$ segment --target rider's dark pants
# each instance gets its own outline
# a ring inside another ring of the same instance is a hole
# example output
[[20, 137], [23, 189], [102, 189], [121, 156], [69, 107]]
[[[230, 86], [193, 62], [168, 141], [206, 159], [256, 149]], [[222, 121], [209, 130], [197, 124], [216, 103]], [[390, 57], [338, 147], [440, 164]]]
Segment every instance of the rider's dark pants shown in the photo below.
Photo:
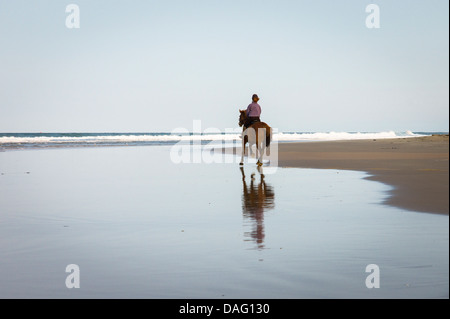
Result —
[[247, 128], [254, 122], [260, 122], [260, 117], [248, 117], [245, 122], [244, 124], [245, 128]]

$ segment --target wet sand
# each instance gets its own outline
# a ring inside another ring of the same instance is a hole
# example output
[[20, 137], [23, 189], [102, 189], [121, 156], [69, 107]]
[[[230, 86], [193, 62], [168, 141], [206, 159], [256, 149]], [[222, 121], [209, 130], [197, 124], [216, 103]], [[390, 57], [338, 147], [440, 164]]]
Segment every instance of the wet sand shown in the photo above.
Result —
[[368, 179], [381, 182], [393, 186], [390, 196], [383, 203], [414, 211], [444, 214], [449, 215], [449, 135], [435, 135], [425, 137], [375, 140], [363, 140], [320, 142], [282, 143], [278, 144], [278, 166], [283, 167], [290, 167], [353, 170], [364, 171], [370, 173]]
[[[417, 213], [382, 204], [391, 186], [366, 180], [367, 173], [351, 170], [292, 168], [277, 168], [275, 173], [270, 173], [270, 167], [257, 168], [254, 159], [240, 168], [238, 162], [220, 163], [175, 164], [171, 159], [171, 146], [133, 147], [94, 147], [2, 152], [0, 158], [0, 298], [189, 298], [245, 299], [340, 298], [448, 298], [449, 267], [448, 215]], [[381, 289], [368, 289], [366, 266], [376, 263], [381, 269]], [[79, 265], [80, 288], [73, 289], [67, 286], [67, 265]], [[295, 145], [281, 145], [283, 149]]]

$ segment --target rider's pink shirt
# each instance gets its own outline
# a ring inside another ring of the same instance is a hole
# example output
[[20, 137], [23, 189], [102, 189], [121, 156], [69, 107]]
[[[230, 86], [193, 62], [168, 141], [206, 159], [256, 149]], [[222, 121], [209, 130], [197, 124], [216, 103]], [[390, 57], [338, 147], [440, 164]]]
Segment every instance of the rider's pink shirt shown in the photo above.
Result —
[[246, 111], [248, 117], [260, 117], [261, 112], [261, 108], [258, 103], [254, 102], [253, 101], [248, 107]]

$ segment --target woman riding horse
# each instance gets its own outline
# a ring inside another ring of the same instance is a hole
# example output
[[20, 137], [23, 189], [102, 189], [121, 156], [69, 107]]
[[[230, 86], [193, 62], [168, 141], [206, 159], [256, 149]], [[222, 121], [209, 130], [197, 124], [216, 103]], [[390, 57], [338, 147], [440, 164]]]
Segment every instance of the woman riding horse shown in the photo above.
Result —
[[271, 154], [270, 153], [270, 144], [272, 136], [272, 130], [270, 126], [263, 122], [258, 121], [251, 124], [247, 127], [245, 125], [246, 123], [250, 123], [246, 110], [239, 110], [240, 114], [239, 121], [239, 125], [240, 127], [244, 126], [242, 136], [242, 153], [241, 158], [240, 165], [243, 165], [245, 150], [246, 143], [248, 142], [250, 151], [253, 144], [257, 145], [256, 146], [256, 150], [257, 166], [263, 166], [262, 160], [264, 152], [267, 147], [267, 155]]

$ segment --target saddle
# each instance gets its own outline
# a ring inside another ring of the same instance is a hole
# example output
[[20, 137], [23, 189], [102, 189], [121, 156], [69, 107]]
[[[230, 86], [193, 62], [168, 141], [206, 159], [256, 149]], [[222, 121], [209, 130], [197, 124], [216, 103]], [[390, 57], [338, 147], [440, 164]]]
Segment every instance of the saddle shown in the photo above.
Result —
[[260, 119], [250, 119], [244, 124], [246, 124], [245, 127], [247, 128], [254, 124], [254, 123], [261, 122]]

